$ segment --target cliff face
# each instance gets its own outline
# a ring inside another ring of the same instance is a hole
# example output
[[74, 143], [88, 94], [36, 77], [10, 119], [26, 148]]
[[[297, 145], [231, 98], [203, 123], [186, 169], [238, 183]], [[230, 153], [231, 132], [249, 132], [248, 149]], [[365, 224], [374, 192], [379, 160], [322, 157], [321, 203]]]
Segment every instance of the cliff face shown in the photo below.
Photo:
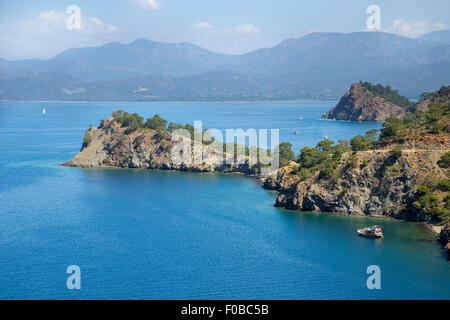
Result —
[[[133, 130], [123, 127], [112, 118], [108, 118], [101, 128], [91, 127], [86, 131], [82, 149], [78, 154], [64, 164], [65, 166], [82, 167], [110, 167], [155, 169], [212, 172], [236, 172], [248, 174], [259, 174], [259, 167], [255, 165], [249, 165], [246, 157], [241, 161], [244, 163], [225, 164], [226, 159], [233, 156], [214, 149], [208, 152], [209, 156], [200, 161], [194, 161], [194, 157], [199, 156], [199, 150], [205, 151], [206, 146], [183, 137], [174, 135], [176, 140], [172, 142], [173, 134], [149, 129]], [[189, 144], [192, 155], [189, 162], [179, 163], [172, 159], [171, 151], [175, 144], [181, 141]], [[223, 159], [223, 165], [219, 163], [219, 158]]]
[[446, 251], [449, 259], [450, 259], [450, 224], [447, 223], [441, 231], [439, 235], [439, 236], [438, 240], [443, 244]]
[[387, 101], [384, 98], [375, 96], [368, 90], [359, 84], [353, 84], [348, 92], [343, 96], [338, 104], [322, 116], [322, 119], [357, 121], [382, 121], [389, 117], [403, 117], [405, 114], [405, 109]]
[[[324, 212], [332, 212], [357, 215], [383, 215], [408, 220], [425, 221], [429, 218], [421, 214], [416, 214], [402, 210], [406, 204], [412, 202], [417, 188], [427, 182], [448, 179], [446, 175], [447, 170], [439, 167], [437, 163], [441, 156], [450, 149], [450, 143], [448, 135], [442, 135], [435, 144], [426, 142], [416, 144], [416, 149], [408, 149], [410, 144], [397, 145], [403, 149], [401, 157], [397, 158], [390, 153], [392, 146], [368, 151], [360, 151], [355, 154], [356, 160], [355, 165], [349, 165], [347, 161], [351, 155], [351, 151], [343, 154], [336, 170], [340, 173], [339, 181], [319, 180], [316, 174], [304, 180], [295, 174], [291, 167], [283, 167], [266, 179], [264, 187], [270, 189], [277, 190], [279, 194], [275, 206], [301, 211]], [[438, 149], [433, 147], [440, 145]]]

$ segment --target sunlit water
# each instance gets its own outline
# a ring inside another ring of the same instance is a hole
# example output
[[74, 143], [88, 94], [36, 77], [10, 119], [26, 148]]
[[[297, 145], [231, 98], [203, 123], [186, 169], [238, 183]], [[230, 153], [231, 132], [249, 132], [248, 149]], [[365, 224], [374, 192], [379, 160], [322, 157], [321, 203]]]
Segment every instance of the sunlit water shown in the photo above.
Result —
[[[90, 123], [95, 125], [117, 108], [139, 113], [146, 117], [157, 113], [170, 121], [188, 123], [201, 119], [206, 128], [280, 128], [280, 141], [292, 141], [296, 152], [305, 145], [313, 145], [326, 135], [332, 140], [347, 139], [381, 125], [374, 123], [356, 123], [319, 120], [321, 114], [334, 106], [333, 102], [248, 103], [45, 103], [46, 115], [41, 114], [43, 103], [1, 103], [0, 109], [0, 298], [5, 299], [105, 299], [145, 298], [150, 299], [381, 299], [403, 298], [408, 299], [450, 298], [449, 263], [442, 248], [423, 225], [393, 220], [292, 212], [272, 207], [276, 194], [262, 189], [255, 180], [243, 176], [118, 169], [81, 169], [58, 166], [79, 151], [84, 132]], [[372, 224], [384, 224], [384, 240], [367, 239], [356, 236], [356, 228]], [[66, 285], [68, 265], [79, 265], [82, 273], [82, 290], [67, 290]], [[381, 290], [368, 290], [366, 286], [366, 267], [377, 264], [381, 269]]]

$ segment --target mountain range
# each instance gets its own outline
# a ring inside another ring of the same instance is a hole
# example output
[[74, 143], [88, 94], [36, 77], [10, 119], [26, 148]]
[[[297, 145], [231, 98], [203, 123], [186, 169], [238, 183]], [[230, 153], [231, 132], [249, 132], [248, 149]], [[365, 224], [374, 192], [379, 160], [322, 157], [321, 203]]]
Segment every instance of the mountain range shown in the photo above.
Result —
[[419, 37], [419, 39], [424, 40], [437, 42], [439, 43], [450, 44], [450, 30], [448, 29], [446, 30], [441, 30], [427, 33]]
[[242, 55], [230, 55], [215, 53], [195, 45], [186, 43], [165, 43], [139, 39], [127, 44], [109, 43], [99, 47], [69, 49], [48, 60], [27, 60], [11, 61], [0, 59], [0, 100], [120, 100], [124, 101], [181, 100], [280, 99], [319, 98], [335, 98], [341, 96], [351, 84], [361, 80], [390, 85], [404, 95], [414, 97], [425, 91], [433, 91], [442, 86], [450, 83], [450, 44], [446, 43], [447, 32], [430, 33], [418, 39], [412, 39], [384, 32], [357, 32], [353, 33], [312, 33], [300, 38], [286, 39], [274, 47], [258, 49]]

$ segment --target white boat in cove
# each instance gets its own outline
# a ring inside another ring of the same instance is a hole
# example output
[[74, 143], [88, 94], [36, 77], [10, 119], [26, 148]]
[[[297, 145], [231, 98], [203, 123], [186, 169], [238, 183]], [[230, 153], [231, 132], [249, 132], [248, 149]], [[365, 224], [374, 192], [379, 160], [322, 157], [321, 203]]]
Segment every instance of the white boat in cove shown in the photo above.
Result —
[[46, 114], [46, 112], [45, 105], [42, 110], [42, 114]]
[[358, 234], [365, 237], [378, 238], [384, 238], [382, 231], [383, 226], [382, 226], [374, 225], [376, 226], [366, 227], [363, 229], [359, 229], [357, 230]]

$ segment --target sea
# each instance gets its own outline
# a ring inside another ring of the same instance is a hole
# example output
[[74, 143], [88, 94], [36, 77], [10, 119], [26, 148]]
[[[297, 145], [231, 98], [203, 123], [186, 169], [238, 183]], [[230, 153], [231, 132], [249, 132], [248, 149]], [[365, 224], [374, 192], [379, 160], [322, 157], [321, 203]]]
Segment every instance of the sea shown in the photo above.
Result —
[[[85, 130], [118, 109], [148, 117], [158, 114], [169, 121], [194, 125], [194, 121], [202, 121], [203, 128], [232, 129], [279, 129], [279, 140], [292, 143], [295, 152], [306, 146], [313, 146], [325, 137], [337, 142], [382, 126], [374, 122], [352, 122], [320, 120], [321, 114], [335, 105], [338, 101], [299, 101], [291, 102], [8, 102], [0, 103], [0, 299], [359, 299], [450, 299], [450, 264], [442, 247], [424, 224], [389, 219], [346, 216], [324, 213], [303, 213], [274, 208], [276, 193], [263, 189], [257, 180], [239, 175], [158, 171], [135, 169], [88, 169], [64, 167], [60, 165], [79, 152]], [[374, 224], [383, 225], [384, 239], [369, 239], [358, 236], [355, 229]]]

